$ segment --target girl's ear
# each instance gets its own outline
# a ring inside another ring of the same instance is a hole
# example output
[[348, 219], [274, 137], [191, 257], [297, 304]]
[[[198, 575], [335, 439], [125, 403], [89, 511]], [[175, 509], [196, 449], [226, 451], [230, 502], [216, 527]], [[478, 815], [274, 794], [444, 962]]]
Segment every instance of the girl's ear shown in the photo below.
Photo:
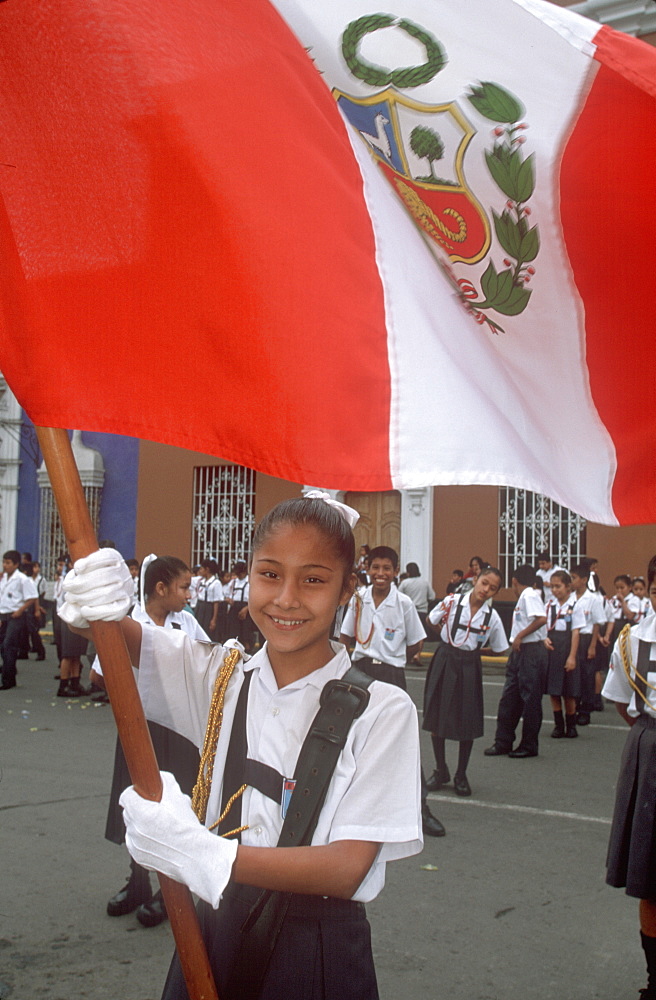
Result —
[[158, 597], [162, 598], [166, 596], [167, 591], [167, 587], [163, 581], [158, 581], [155, 586], [155, 592]]
[[342, 594], [338, 606], [344, 606], [349, 602], [355, 591], [358, 581], [355, 573], [351, 573], [343, 588]]

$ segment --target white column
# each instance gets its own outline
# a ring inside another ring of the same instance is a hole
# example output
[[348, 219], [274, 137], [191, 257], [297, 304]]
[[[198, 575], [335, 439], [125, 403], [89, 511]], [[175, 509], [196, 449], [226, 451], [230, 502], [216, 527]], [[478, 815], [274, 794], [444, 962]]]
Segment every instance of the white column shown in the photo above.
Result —
[[15, 548], [18, 500], [20, 459], [20, 437], [22, 428], [21, 407], [0, 373], [0, 553]]
[[422, 577], [430, 581], [432, 577], [433, 539], [433, 487], [420, 488], [401, 490], [402, 505], [401, 510], [401, 546], [400, 559], [402, 572], [408, 562], [418, 563]]

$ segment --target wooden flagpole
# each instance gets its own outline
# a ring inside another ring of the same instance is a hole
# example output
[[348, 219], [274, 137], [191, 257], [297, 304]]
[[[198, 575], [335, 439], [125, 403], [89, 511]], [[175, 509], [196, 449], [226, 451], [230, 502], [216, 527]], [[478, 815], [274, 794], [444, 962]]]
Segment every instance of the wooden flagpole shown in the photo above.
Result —
[[[103, 673], [122, 746], [134, 786], [142, 797], [155, 801], [161, 800], [162, 788], [159, 770], [134, 677], [132, 666], [119, 622], [91, 622], [92, 637], [103, 667]], [[70, 554], [74, 561], [99, 549], [67, 431], [62, 429], [36, 427], [36, 431], [60, 515]], [[187, 986], [191, 1000], [219, 1000], [190, 891], [186, 886], [158, 873], [159, 879]]]

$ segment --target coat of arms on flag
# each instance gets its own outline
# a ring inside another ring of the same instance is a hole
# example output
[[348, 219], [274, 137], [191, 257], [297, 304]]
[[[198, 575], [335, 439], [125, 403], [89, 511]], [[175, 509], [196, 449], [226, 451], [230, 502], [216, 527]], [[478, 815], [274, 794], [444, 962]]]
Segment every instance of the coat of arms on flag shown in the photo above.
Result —
[[[432, 105], [418, 102], [400, 91], [428, 83], [445, 67], [447, 56], [441, 44], [430, 32], [408, 20], [385, 14], [365, 15], [349, 24], [342, 36], [342, 54], [352, 76], [373, 87], [387, 86], [369, 97], [356, 97], [334, 87], [333, 93], [344, 116], [368, 148], [383, 173], [424, 235], [469, 312], [481, 324], [485, 323], [494, 334], [504, 330], [490, 315], [513, 316], [525, 311], [532, 292], [526, 287], [535, 272], [532, 264], [539, 252], [538, 226], [529, 226], [529, 201], [535, 186], [533, 155], [525, 158], [521, 149], [525, 139], [524, 107], [518, 99], [499, 84], [486, 82], [471, 85], [463, 99]], [[494, 232], [505, 257], [496, 263], [491, 257], [480, 279], [480, 290], [472, 279], [457, 276], [452, 265], [478, 263], [490, 253], [492, 241], [490, 220], [468, 180], [465, 159], [470, 144], [479, 131], [473, 121], [474, 117], [493, 124], [490, 147], [485, 150], [485, 164], [500, 193], [499, 211], [491, 207]], [[402, 30], [424, 45], [427, 59], [423, 65], [389, 70], [363, 60], [358, 47], [364, 36], [391, 26]]]

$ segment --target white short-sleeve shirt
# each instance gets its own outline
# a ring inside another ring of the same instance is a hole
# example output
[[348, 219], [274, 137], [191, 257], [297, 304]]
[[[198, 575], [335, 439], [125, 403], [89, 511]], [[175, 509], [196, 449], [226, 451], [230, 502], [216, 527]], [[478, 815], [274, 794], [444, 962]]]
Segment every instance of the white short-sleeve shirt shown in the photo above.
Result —
[[[527, 627], [538, 617], [544, 617], [546, 613], [545, 605], [538, 590], [532, 587], [525, 587], [518, 599], [513, 612], [510, 642], [512, 643], [517, 635]], [[546, 624], [528, 635], [521, 640], [522, 645], [544, 640], [547, 636]]]
[[[488, 607], [484, 604], [472, 618], [470, 605], [471, 591], [464, 594], [451, 595], [443, 600], [429, 613], [428, 619], [434, 626], [441, 626], [440, 637], [443, 642], [465, 650], [471, 650], [488, 646], [498, 653], [503, 652], [508, 648], [508, 641], [500, 618], [496, 610], [492, 610], [487, 626], [484, 624], [487, 618]], [[455, 638], [453, 631], [459, 603], [462, 606]], [[481, 634], [481, 628], [485, 628], [485, 633]]]
[[641, 598], [632, 592], [626, 599], [626, 605], [635, 615], [632, 624], [637, 624], [649, 615], [652, 608], [650, 600], [647, 597]]
[[649, 666], [646, 679], [647, 683], [646, 694], [649, 705], [645, 705], [641, 697], [637, 695], [626, 674], [619, 639], [615, 644], [611, 657], [609, 670], [602, 691], [603, 696], [612, 701], [626, 704], [629, 716], [638, 717], [641, 709], [649, 715], [656, 717], [656, 654], [656, 616], [649, 616], [638, 624], [630, 628], [630, 675], [635, 681], [639, 644], [640, 639], [650, 643]]
[[592, 634], [595, 623], [600, 626], [607, 623], [606, 613], [604, 608], [602, 595], [586, 589], [582, 595], [577, 600], [577, 605], [578, 609], [583, 615], [585, 619], [585, 623], [580, 630], [581, 634]]
[[224, 597], [223, 587], [220, 581], [216, 576], [209, 579], [202, 579], [198, 589], [198, 598], [199, 600], [211, 603], [223, 601]]
[[357, 640], [352, 657], [355, 664], [359, 658], [368, 657], [396, 667], [406, 667], [406, 648], [415, 644], [427, 636], [412, 600], [392, 585], [389, 593], [376, 608], [373, 597], [372, 587], [368, 587], [362, 599], [356, 630], [356, 596], [351, 599], [342, 624], [342, 633]]
[[33, 580], [17, 569], [9, 576], [5, 571], [0, 579], [0, 614], [12, 614], [20, 608], [27, 601], [38, 597], [38, 592]]
[[557, 599], [552, 597], [546, 604], [547, 628], [547, 633], [554, 631], [567, 631], [568, 625], [573, 629], [581, 629], [585, 624], [585, 617], [578, 605], [575, 593], [571, 593], [561, 605]]
[[[348, 839], [372, 841], [381, 845], [375, 862], [352, 898], [366, 902], [376, 897], [384, 885], [386, 861], [417, 854], [422, 848], [419, 738], [416, 711], [408, 695], [394, 685], [372, 681], [368, 706], [354, 722], [332, 778], [312, 841], [313, 846]], [[333, 643], [334, 657], [322, 668], [279, 690], [264, 646], [253, 658], [237, 667], [225, 695], [222, 726], [214, 764], [214, 775], [205, 824], [211, 826], [220, 814], [223, 774], [235, 710], [245, 671], [254, 671], [248, 695], [247, 730], [249, 756], [277, 769], [283, 776], [293, 776], [300, 748], [318, 709], [321, 692], [328, 681], [342, 677], [350, 667], [348, 655], [342, 644]], [[149, 718], [185, 736], [197, 746], [202, 746], [214, 682], [223, 659], [225, 647], [191, 641], [183, 632], [143, 628], [139, 688]], [[250, 786], [242, 797], [242, 821], [250, 827], [242, 835], [242, 843], [249, 846], [276, 847], [282, 825], [281, 806]]]

